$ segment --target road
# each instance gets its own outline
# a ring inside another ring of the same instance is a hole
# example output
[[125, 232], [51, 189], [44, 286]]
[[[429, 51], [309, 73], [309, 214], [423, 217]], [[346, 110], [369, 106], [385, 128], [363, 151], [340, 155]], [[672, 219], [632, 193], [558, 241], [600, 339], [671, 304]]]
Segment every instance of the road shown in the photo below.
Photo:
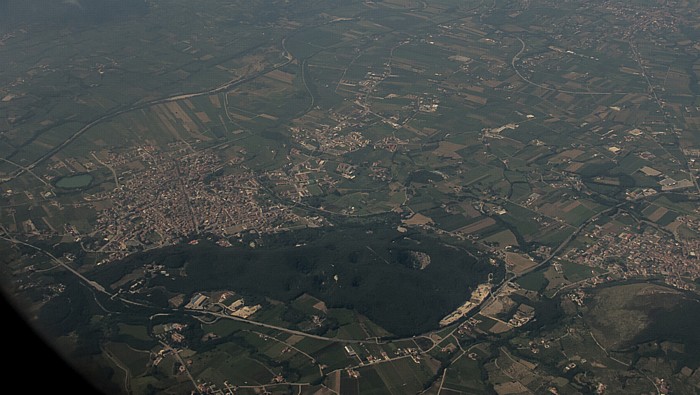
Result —
[[254, 331], [250, 331], [248, 332], [254, 333], [266, 339], [269, 339], [285, 345], [286, 346], [305, 356], [315, 365], [316, 361], [314, 357], [292, 345], [276, 338], [260, 332]]
[[178, 361], [184, 368], [185, 372], [192, 383], [197, 393], [201, 393], [195, 380], [191, 374], [185, 362], [176, 350], [166, 343], [160, 340], [160, 343], [166, 351], [170, 351]]
[[101, 346], [100, 348], [107, 358], [113, 362], [117, 367], [123, 371], [125, 376], [123, 385], [127, 394], [131, 394], [131, 386], [130, 384], [131, 374], [129, 370], [112, 352]]
[[69, 271], [95, 290], [111, 297], [112, 296], [103, 286], [96, 282], [89, 279], [67, 264], [49, 252], [36, 246], [17, 239], [11, 236], [4, 227], [0, 225], [0, 230], [7, 236], [0, 236], [0, 239], [2, 239], [15, 244], [19, 244], [33, 249], [50, 257], [53, 262], [58, 265]]
[[627, 201], [623, 201], [614, 206], [611, 207], [596, 214], [588, 219], [583, 223], [560, 244], [547, 258], [537, 265], [532, 267], [513, 277], [510, 281], [512, 281], [522, 277], [546, 265], [554, 258], [585, 228], [591, 223], [595, 221], [603, 215], [607, 214], [616, 210], [628, 203]]
[[183, 174], [181, 170], [178, 162], [175, 162], [175, 169], [177, 174], [176, 178], [181, 195], [184, 197], [189, 214], [189, 216], [196, 234], [200, 234], [199, 222], [197, 219], [194, 209], [192, 205], [192, 201], [191, 197], [189, 193], [189, 188], [186, 187], [183, 178]]
[[29, 169], [8, 159], [4, 158], [0, 158], [0, 160], [1, 160], [14, 166], [22, 171], [26, 171], [27, 172], [45, 185], [51, 189], [51, 185], [49, 184], [43, 179], [37, 175]]
[[[205, 310], [185, 309], [187, 313], [194, 315], [207, 315], [219, 318], [232, 320], [264, 328], [271, 329], [290, 334], [318, 340], [347, 344], [356, 344], [370, 342], [376, 344], [385, 344], [389, 343], [414, 340], [421, 337], [429, 339], [431, 335], [449, 328], [449, 326], [435, 330], [416, 336], [402, 338], [381, 340], [377, 338], [353, 339], [346, 339], [315, 335], [300, 331], [277, 326], [239, 317]], [[507, 284], [547, 265], [587, 226], [601, 216], [618, 209], [629, 202], [623, 201], [593, 216], [583, 223], [568, 237], [542, 262], [518, 275], [503, 280], [496, 290], [492, 291], [489, 296], [476, 308], [469, 313], [470, 317], [482, 311], [495, 301]], [[0, 236], [0, 239], [32, 248], [48, 256], [57, 264], [74, 274], [81, 280], [94, 289], [113, 298], [116, 297], [125, 303], [150, 308], [154, 307], [141, 303], [132, 301], [116, 294], [111, 294], [101, 285], [94, 281], [89, 279], [50, 253], [34, 245], [18, 240], [10, 235], [4, 227], [0, 227], [6, 236]], [[453, 335], [459, 328], [461, 323], [452, 324], [453, 328], [445, 337]], [[183, 313], [177, 309], [170, 309], [171, 313]], [[433, 340], [433, 346], [427, 351], [431, 350], [437, 345]]]
[[[593, 222], [602, 216], [617, 210], [627, 204], [636, 201], [642, 200], [646, 197], [642, 196], [634, 200], [630, 201], [623, 201], [611, 207], [596, 214], [588, 219], [583, 223], [570, 235], [544, 260], [538, 264], [510, 278], [504, 280], [494, 292], [493, 290], [487, 299], [475, 310], [479, 312], [486, 308], [495, 301], [497, 297], [506, 285], [524, 276], [545, 266], [551, 262], [551, 260], [558, 256], [574, 238], [576, 238], [580, 232]], [[654, 197], [655, 197], [664, 193], [657, 193]]]
[[[81, 128], [68, 138], [26, 167], [19, 166], [9, 179], [13, 179], [26, 172], [36, 176], [31, 172], [35, 167], [53, 156], [72, 143], [82, 135], [96, 126], [111, 119], [130, 112], [161, 104], [229, 91], [237, 86], [253, 80], [269, 72], [282, 67], [292, 62], [295, 58], [285, 49], [287, 60], [281, 64], [272, 66], [245, 77], [230, 81], [213, 89], [191, 93], [175, 95], [138, 104], [106, 114], [92, 121]], [[502, 282], [472, 314], [481, 311], [493, 302], [507, 284], [547, 265], [565, 249], [578, 235], [585, 228], [600, 217], [623, 206], [626, 202], [622, 202], [593, 216], [577, 228], [544, 260], [535, 266]], [[348, 344], [363, 343], [373, 339], [343, 339], [320, 336], [233, 316], [201, 310], [187, 310], [188, 314], [209, 315], [224, 319], [228, 319], [303, 337], [332, 342]], [[0, 237], [7, 241], [34, 249], [50, 257], [53, 262], [68, 270], [97, 291], [107, 295], [112, 296], [103, 286], [87, 278], [66, 263], [45, 250], [31, 244], [15, 239], [3, 228], [5, 235]], [[526, 48], [525, 42], [517, 37], [523, 48], [512, 58], [511, 64], [514, 70], [521, 79], [530, 84], [546, 90], [581, 95], [609, 95], [625, 93], [575, 91], [561, 90], [541, 85], [533, 82], [524, 77], [516, 67], [515, 63], [524, 52]], [[306, 83], [305, 66], [305, 60], [302, 66], [302, 77], [305, 86], [311, 96], [311, 102], [310, 109], [314, 104], [314, 97]], [[382, 344], [413, 339], [413, 337], [383, 341], [374, 338], [375, 343]], [[118, 188], [119, 185], [117, 176], [112, 168], [103, 163], [95, 156], [98, 161], [112, 171]], [[188, 371], [186, 372], [196, 388], [196, 383]], [[173, 350], [175, 356], [186, 366], [179, 355]], [[134, 304], [138, 303], [121, 298], [124, 302]], [[459, 328], [458, 324], [449, 334], [451, 335]], [[652, 88], [652, 92], [657, 101], [656, 93]], [[384, 213], [374, 213], [369, 215], [379, 215]], [[436, 331], [426, 333], [430, 335]], [[316, 208], [314, 210], [325, 211]], [[303, 354], [310, 358], [309, 354]], [[340, 213], [330, 213], [336, 215]]]
[[302, 81], [305, 88], [311, 99], [310, 103], [304, 112], [305, 113], [307, 113], [312, 110], [315, 104], [315, 98], [312, 91], [309, 86], [308, 84], [306, 75], [307, 73], [306, 71], [308, 67], [307, 59], [304, 59], [301, 65], [301, 71]]
[[26, 172], [29, 172], [37, 166], [50, 158], [68, 146], [86, 132], [98, 125], [104, 122], [130, 112], [161, 104], [169, 103], [202, 96], [206, 96], [228, 91], [242, 84], [246, 83], [272, 71], [276, 70], [287, 65], [294, 60], [287, 57], [287, 61], [280, 64], [270, 66], [250, 75], [233, 80], [214, 88], [197, 92], [183, 94], [179, 94], [138, 104], [133, 105], [129, 107], [113, 111], [101, 116], [82, 127], [61, 143], [51, 149], [45, 154], [26, 167], [21, 167], [9, 176], [0, 180], [0, 184], [15, 179]]
[[[76, 131], [72, 135], [37, 159], [26, 167], [15, 165], [20, 167], [9, 176], [0, 180], [0, 184], [10, 181], [31, 170], [68, 146], [86, 132], [98, 125], [121, 115], [134, 111], [147, 108], [152, 106], [204, 96], [227, 92], [238, 86], [258, 78], [270, 72], [281, 68], [291, 63], [296, 59], [286, 47], [286, 40], [298, 32], [293, 32], [281, 39], [281, 45], [286, 61], [275, 65], [270, 66], [252, 74], [229, 81], [215, 88], [189, 93], [183, 93], [132, 105], [126, 108], [114, 110], [95, 119]], [[327, 24], [351, 20], [353, 18], [340, 18], [332, 21], [324, 23]], [[304, 71], [302, 67], [302, 77], [305, 78]], [[304, 78], [304, 83], [307, 89], [309, 89]], [[315, 101], [312, 94], [312, 106]]]
[[522, 277], [547, 265], [576, 237], [577, 237], [579, 233], [591, 223], [596, 220], [601, 216], [618, 209], [629, 202], [623, 201], [614, 206], [600, 212], [591, 217], [583, 223], [572, 233], [544, 260], [538, 264], [518, 274], [504, 280], [495, 291], [492, 291], [489, 295], [475, 311], [481, 312], [492, 304], [507, 285]]
[[[634, 58], [637, 63], [648, 87], [649, 92], [664, 118], [664, 120], [671, 131], [675, 135], [677, 129], [669, 114], [665, 109], [662, 101], [659, 97], [656, 89], [650, 79], [643, 62], [641, 54], [631, 40], [628, 42]], [[685, 170], [688, 174], [696, 190], [700, 195], [700, 186], [689, 164], [690, 162], [686, 156], [684, 159]], [[674, 157], [662, 144], [657, 142], [658, 146], [663, 150], [672, 158]], [[676, 142], [680, 145], [677, 138]]]
[[[372, 340], [366, 339], [349, 339], [333, 338], [311, 334], [304, 332], [268, 324], [252, 320], [220, 313], [204, 310], [188, 309], [184, 310], [189, 313], [194, 313], [202, 315], [208, 315], [218, 317], [224, 319], [228, 319], [249, 324], [256, 326], [275, 330], [294, 335], [297, 335], [313, 339], [348, 344], [354, 344], [365, 343]], [[374, 341], [378, 344], [383, 344], [389, 342]]]
[[521, 38], [517, 37], [515, 38], [520, 42], [522, 46], [519, 52], [515, 55], [513, 57], [511, 61], [511, 65], [513, 69], [520, 78], [527, 83], [545, 90], [569, 94], [578, 95], [623, 95], [636, 92], [601, 92], [579, 91], [572, 91], [553, 88], [533, 82], [521, 74], [515, 64], [527, 47], [525, 43]]
[[[450, 326], [427, 332], [417, 336], [383, 340], [376, 338], [354, 339], [346, 339], [315, 335], [300, 331], [277, 326], [239, 317], [205, 310], [185, 309], [187, 313], [194, 315], [207, 315], [218, 318], [232, 320], [260, 327], [313, 339], [344, 344], [356, 344], [370, 342], [376, 344], [385, 344], [389, 343], [414, 340], [421, 337], [431, 340], [434, 344], [428, 351], [432, 350], [437, 344], [429, 337], [436, 333], [450, 328]], [[547, 265], [587, 226], [601, 216], [618, 209], [629, 202], [623, 201], [593, 216], [583, 223], [556, 248], [547, 258], [537, 265], [513, 277], [504, 279], [499, 285], [478, 307], [471, 311], [469, 315], [472, 316], [482, 311], [495, 301], [507, 284]], [[5, 235], [0, 237], [2, 239], [15, 244], [20, 244], [38, 251], [50, 257], [53, 262], [71, 272], [89, 286], [97, 291], [113, 298], [117, 298], [127, 304], [150, 308], [154, 306], [132, 301], [118, 294], [111, 294], [100, 284], [86, 277], [73, 268], [50, 253], [34, 245], [22, 241], [12, 237], [6, 229], [0, 225], [0, 229]], [[452, 330], [445, 337], [452, 336], [459, 328], [462, 322], [452, 323]], [[171, 313], [182, 313], [182, 310], [170, 309]]]
[[90, 153], [97, 162], [110, 170], [113, 176], [115, 183], [115, 189], [120, 189], [120, 184], [115, 169], [110, 165], [100, 160], [95, 154], [96, 153]]

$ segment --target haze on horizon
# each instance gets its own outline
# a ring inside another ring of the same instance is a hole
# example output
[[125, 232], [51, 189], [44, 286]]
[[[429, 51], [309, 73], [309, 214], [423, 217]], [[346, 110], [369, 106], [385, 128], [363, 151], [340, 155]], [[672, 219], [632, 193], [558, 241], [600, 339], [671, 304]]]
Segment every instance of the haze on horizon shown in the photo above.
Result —
[[54, 23], [58, 25], [82, 23], [97, 23], [130, 14], [140, 13], [147, 11], [147, 6], [144, 0], [0, 0], [0, 29], [24, 23]]

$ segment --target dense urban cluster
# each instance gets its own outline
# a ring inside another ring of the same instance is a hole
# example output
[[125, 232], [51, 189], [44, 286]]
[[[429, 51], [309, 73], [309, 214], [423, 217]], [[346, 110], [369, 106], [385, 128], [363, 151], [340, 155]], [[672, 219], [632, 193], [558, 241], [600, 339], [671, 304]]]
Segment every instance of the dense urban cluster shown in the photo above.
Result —
[[[654, 228], [648, 228], [640, 233], [627, 229], [617, 234], [611, 233], [600, 227], [596, 227], [587, 235], [597, 240], [586, 249], [574, 249], [569, 252], [567, 257], [575, 262], [594, 267], [598, 267], [620, 275], [625, 278], [642, 277], [656, 277], [661, 276], [668, 283], [683, 289], [693, 290], [695, 288], [686, 280], [700, 278], [700, 240], [696, 239], [685, 240], [681, 238], [675, 239]], [[680, 219], [692, 226], [697, 225], [697, 221], [692, 221], [689, 216]]]
[[[109, 260], [120, 258], [135, 250], [170, 245], [203, 234], [211, 234], [222, 237], [232, 236], [248, 230], [267, 233], [275, 231], [300, 219], [285, 207], [265, 200], [261, 195], [261, 187], [255, 176], [251, 172], [240, 167], [227, 165], [215, 152], [208, 150], [191, 152], [185, 145], [171, 151], [153, 151], [139, 150], [144, 153], [139, 162], [145, 168], [141, 171], [129, 171], [122, 176], [121, 186], [94, 199], [108, 199], [112, 203], [110, 207], [97, 211], [97, 225], [94, 233], [103, 240], [97, 242], [100, 251], [109, 252]], [[117, 157], [116, 163], [126, 163]]]

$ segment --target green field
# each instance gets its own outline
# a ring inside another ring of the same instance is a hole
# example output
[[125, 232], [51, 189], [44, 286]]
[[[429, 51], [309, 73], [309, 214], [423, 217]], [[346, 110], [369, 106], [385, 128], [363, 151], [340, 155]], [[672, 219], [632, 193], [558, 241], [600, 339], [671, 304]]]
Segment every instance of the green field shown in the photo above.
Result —
[[134, 377], [139, 376], [146, 372], [147, 366], [151, 359], [149, 350], [136, 350], [132, 348], [127, 344], [123, 343], [110, 343], [104, 347], [127, 367], [131, 376]]
[[237, 321], [224, 319], [219, 319], [216, 323], [208, 325], [202, 325], [202, 329], [206, 332], [210, 332], [215, 334], [220, 337], [225, 337], [237, 332], [241, 330], [249, 327], [249, 325], [244, 324]]
[[465, 393], [478, 394], [488, 394], [488, 389], [482, 380], [481, 367], [481, 362], [469, 358], [465, 355], [451, 365], [447, 370], [444, 383], [443, 388], [458, 391]]
[[227, 380], [233, 384], [242, 385], [248, 382], [261, 384], [269, 382], [272, 377], [270, 370], [262, 363], [254, 359], [242, 348], [231, 343], [226, 343], [208, 352], [196, 355], [192, 358], [193, 362], [191, 372], [195, 377], [215, 383], [219, 386], [223, 386], [223, 381]]
[[149, 341], [151, 338], [149, 335], [145, 326], [124, 324], [118, 324], [119, 332], [121, 334], [127, 335], [139, 340]]
[[[228, 380], [240, 394], [446, 394], [595, 393], [602, 382], [606, 393], [662, 393], [660, 378], [676, 393], [695, 393], [698, 386], [697, 295], [700, 279], [696, 263], [699, 215], [695, 183], [672, 189], [697, 175], [699, 138], [698, 0], [652, 1], [308, 0], [167, 0], [0, 0], [0, 248], [6, 264], [3, 292], [13, 295], [47, 339], [54, 339], [65, 358], [107, 392], [186, 394], [199, 384], [203, 393], [219, 393]], [[477, 284], [488, 283], [500, 292], [501, 311], [488, 312], [510, 324], [472, 312], [475, 320], [440, 328], [439, 321], [469, 298]], [[508, 252], [552, 262], [517, 279], [520, 290], [503, 291]], [[262, 308], [245, 322], [233, 320], [216, 300], [226, 290]], [[213, 298], [200, 311], [182, 306], [198, 292]], [[186, 323], [187, 327], [165, 334], [165, 324]], [[168, 348], [178, 348], [191, 378]], [[622, 261], [639, 248], [654, 252]], [[518, 321], [533, 312], [535, 318], [517, 327]], [[617, 283], [624, 276], [640, 284]], [[285, 382], [270, 385], [279, 373]], [[654, 283], [662, 279], [677, 288]]]
[[594, 276], [603, 271], [598, 268], [594, 268], [587, 266], [578, 264], [571, 262], [566, 261], [562, 263], [563, 273], [567, 280], [574, 282], [580, 281]]
[[545, 270], [537, 270], [532, 272], [517, 280], [516, 283], [522, 287], [528, 290], [535, 291], [541, 291], [547, 286], [548, 282], [544, 275]]
[[409, 358], [404, 358], [389, 362], [381, 363], [374, 367], [360, 369], [360, 393], [388, 393], [393, 394], [412, 393], [421, 391], [424, 387], [425, 383], [433, 376], [435, 372], [434, 368], [429, 361], [422, 361], [418, 364]]

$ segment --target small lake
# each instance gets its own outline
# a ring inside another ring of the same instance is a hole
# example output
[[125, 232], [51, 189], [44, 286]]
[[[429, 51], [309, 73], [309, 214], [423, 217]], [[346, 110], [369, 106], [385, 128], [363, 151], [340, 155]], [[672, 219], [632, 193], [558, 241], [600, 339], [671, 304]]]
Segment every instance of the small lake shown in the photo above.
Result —
[[90, 185], [93, 180], [93, 176], [87, 174], [82, 174], [70, 176], [63, 177], [56, 181], [55, 184], [56, 187], [67, 189], [71, 189], [84, 188]]

